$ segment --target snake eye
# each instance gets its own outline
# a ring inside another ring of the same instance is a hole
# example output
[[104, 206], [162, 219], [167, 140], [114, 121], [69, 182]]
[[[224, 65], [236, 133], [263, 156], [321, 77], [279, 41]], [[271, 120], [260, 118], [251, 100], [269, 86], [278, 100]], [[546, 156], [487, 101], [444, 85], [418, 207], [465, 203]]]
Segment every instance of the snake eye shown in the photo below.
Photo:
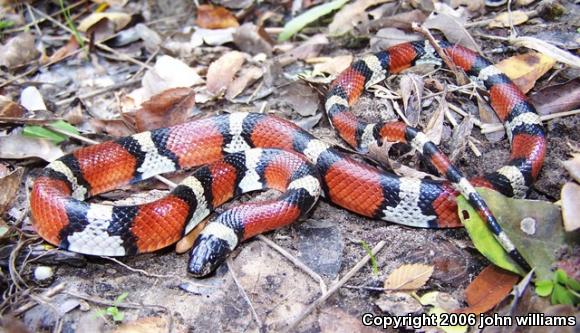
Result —
[[206, 276], [216, 269], [226, 258], [231, 251], [229, 245], [226, 241], [211, 234], [201, 234], [194, 243], [191, 253], [188, 265], [188, 272], [195, 277], [202, 277]]

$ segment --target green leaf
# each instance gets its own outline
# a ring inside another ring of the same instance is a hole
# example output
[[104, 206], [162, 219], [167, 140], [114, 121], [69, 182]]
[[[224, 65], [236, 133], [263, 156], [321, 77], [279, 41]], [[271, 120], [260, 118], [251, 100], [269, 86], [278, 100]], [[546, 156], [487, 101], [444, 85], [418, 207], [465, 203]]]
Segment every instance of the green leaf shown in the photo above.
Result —
[[118, 308], [114, 306], [111, 306], [106, 309], [107, 314], [111, 315], [112, 316], [116, 315], [119, 311], [119, 309]]
[[571, 277], [568, 276], [568, 277], [565, 284], [572, 290], [580, 292], [580, 281], [576, 280]]
[[476, 248], [489, 260], [496, 265], [502, 268], [520, 275], [524, 276], [525, 274], [513, 260], [509, 256], [501, 246], [493, 234], [489, 229], [486, 224], [463, 196], [459, 196], [457, 199], [458, 210], [459, 216]]
[[538, 280], [552, 279], [554, 274], [551, 268], [558, 259], [557, 255], [561, 252], [563, 248], [570, 247], [576, 241], [572, 234], [566, 234], [563, 227], [561, 209], [560, 207], [549, 202], [544, 201], [517, 199], [509, 198], [489, 189], [479, 188], [477, 190], [481, 195], [497, 218], [502, 228], [529, 264], [534, 267], [536, 276]]
[[129, 294], [128, 292], [124, 292], [121, 294], [115, 299], [114, 304], [117, 305], [124, 301], [127, 297]]
[[552, 293], [551, 302], [553, 305], [560, 304], [566, 304], [573, 305], [574, 302], [572, 294], [568, 292], [568, 290], [564, 287], [558, 284], [554, 284], [554, 288]]
[[552, 281], [550, 280], [542, 280], [535, 282], [535, 284], [536, 289], [535, 290], [537, 295], [544, 297], [549, 296], [552, 292], [554, 285]]
[[568, 277], [566, 273], [566, 272], [561, 269], [557, 269], [554, 274], [555, 281], [563, 285], [566, 284]]
[[330, 13], [333, 11], [338, 9], [348, 2], [348, 0], [334, 0], [334, 1], [314, 7], [310, 9], [286, 23], [282, 32], [278, 37], [278, 41], [282, 42], [287, 40], [302, 29], [307, 25], [315, 21], [321, 17]]
[[369, 255], [373, 273], [374, 275], [378, 275], [379, 271], [377, 261], [375, 257], [372, 252], [372, 250], [368, 244], [364, 241], [361, 241], [361, 244], [367, 255]]
[[116, 313], [116, 314], [112, 316], [113, 320], [118, 322], [123, 321], [124, 317], [124, 313], [123, 312], [120, 312]]
[[[56, 144], [58, 144], [68, 139], [68, 136], [51, 130], [42, 126], [31, 125], [24, 126], [22, 134], [26, 136], [43, 139], [47, 139], [51, 141]], [[51, 127], [52, 126], [59, 129], [59, 130], [78, 135], [79, 133], [77, 129], [73, 126], [64, 121], [61, 120], [50, 123]]]
[[14, 22], [13, 21], [5, 20], [0, 20], [0, 31], [6, 29], [7, 29], [13, 26], [14, 24]]

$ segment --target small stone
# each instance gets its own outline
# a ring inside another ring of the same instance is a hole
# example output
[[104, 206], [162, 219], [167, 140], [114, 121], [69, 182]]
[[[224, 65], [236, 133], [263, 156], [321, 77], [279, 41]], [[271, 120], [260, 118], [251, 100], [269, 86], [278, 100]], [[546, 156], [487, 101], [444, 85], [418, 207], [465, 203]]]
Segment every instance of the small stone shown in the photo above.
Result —
[[53, 269], [51, 267], [47, 266], [38, 266], [34, 271], [34, 278], [38, 281], [44, 281], [52, 277], [53, 277], [54, 273]]
[[530, 217], [525, 217], [527, 218], [522, 219], [520, 223], [520, 229], [525, 233], [529, 235], [534, 235], [536, 232], [536, 220]]

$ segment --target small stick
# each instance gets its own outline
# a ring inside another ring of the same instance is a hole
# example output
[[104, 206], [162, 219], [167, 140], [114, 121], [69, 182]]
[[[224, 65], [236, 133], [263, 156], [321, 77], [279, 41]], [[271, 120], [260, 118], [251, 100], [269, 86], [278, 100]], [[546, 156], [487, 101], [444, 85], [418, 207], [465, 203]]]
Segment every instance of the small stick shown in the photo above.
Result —
[[[41, 296], [44, 298], [48, 298], [53, 296], [61, 292], [65, 287], [65, 283], [60, 283], [54, 287], [45, 291]], [[36, 301], [31, 301], [26, 303], [18, 308], [13, 312], [12, 313], [14, 316], [18, 316], [23, 313], [30, 309], [38, 304]]]
[[258, 315], [252, 303], [244, 289], [239, 282], [233, 267], [233, 263], [231, 257], [226, 258], [226, 263], [233, 280], [238, 288], [239, 291], [242, 296], [248, 304], [253, 315], [260, 330], [263, 326], [263, 324]]
[[[340, 288], [355, 274], [364, 266], [366, 265], [371, 258], [371, 255], [367, 255], [361, 259], [346, 275], [335, 284], [324, 294], [319, 298], [308, 306], [299, 316], [292, 321], [284, 331], [284, 332], [288, 332], [294, 330], [304, 318], [305, 318], [315, 309], [320, 305]], [[387, 243], [384, 241], [380, 241], [372, 250], [371, 252], [373, 256], [377, 254]]]
[[296, 266], [302, 270], [308, 275], [318, 282], [321, 289], [322, 294], [325, 294], [327, 291], [327, 287], [322, 277], [315, 272], [297, 258], [280, 246], [268, 238], [263, 235], [259, 235], [255, 237], [264, 242], [269, 246], [278, 252]]
[[55, 106], [61, 106], [69, 103], [75, 100], [76, 98], [83, 99], [94, 97], [108, 92], [114, 90], [135, 84], [141, 80], [133, 79], [127, 81], [121, 82], [99, 89], [93, 91], [82, 95], [68, 98], [55, 102]]
[[[123, 53], [122, 53], [111, 48], [100, 42], [96, 42], [93, 44], [102, 50], [112, 53], [116, 55], [121, 58], [121, 59], [132, 63], [146, 68], [151, 69], [152, 67]], [[69, 28], [41, 11], [32, 7], [31, 8], [37, 13], [53, 23], [63, 29], [72, 34], [74, 32]], [[90, 43], [89, 39], [85, 37], [82, 37], [85, 42]]]
[[[545, 115], [540, 116], [541, 121], [546, 121], [562, 117], [573, 115], [580, 114], [580, 109], [577, 109], [573, 110], [567, 111]], [[481, 129], [481, 133], [485, 134], [497, 131], [504, 130], [504, 128], [503, 124], [496, 124], [482, 123]]]

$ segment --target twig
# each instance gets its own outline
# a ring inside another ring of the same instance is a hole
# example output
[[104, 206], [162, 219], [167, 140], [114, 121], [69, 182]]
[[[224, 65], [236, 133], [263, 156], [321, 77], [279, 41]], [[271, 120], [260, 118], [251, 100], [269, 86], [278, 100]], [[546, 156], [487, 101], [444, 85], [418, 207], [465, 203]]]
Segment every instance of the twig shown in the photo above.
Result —
[[233, 263], [231, 257], [226, 258], [226, 263], [233, 280], [237, 287], [240, 293], [245, 300], [249, 306], [253, 316], [259, 329], [263, 328], [263, 324], [258, 315], [252, 303], [244, 289], [239, 282], [237, 278], [236, 274], [234, 270]]
[[455, 75], [456, 79], [460, 85], [466, 85], [469, 81], [463, 72], [459, 70], [457, 66], [449, 58], [445, 52], [441, 48], [436, 40], [430, 32], [430, 31], [422, 26], [420, 26], [413, 22], [412, 25], [413, 30], [422, 34], [427, 38], [435, 50], [448, 67]]
[[[355, 274], [364, 266], [367, 264], [371, 257], [370, 255], [367, 255], [361, 259], [346, 275], [335, 284], [324, 294], [319, 298], [308, 306], [299, 316], [292, 321], [284, 331], [285, 332], [291, 331], [297, 327], [301, 321], [305, 318], [315, 309], [333, 294], [340, 288]], [[377, 254], [387, 243], [384, 241], [380, 241], [372, 250], [371, 252], [373, 256]]]
[[[125, 54], [111, 48], [100, 42], [94, 42], [94, 45], [100, 49], [116, 55], [121, 59], [132, 63], [146, 68], [151, 69], [151, 66], [148, 65]], [[70, 28], [66, 26], [39, 10], [31, 7], [34, 11], [45, 18], [61, 28], [72, 34], [74, 33]], [[81, 37], [85, 42], [89, 43], [90, 41], [87, 37]]]
[[61, 106], [69, 103], [73, 101], [77, 98], [80, 99], [84, 99], [94, 97], [108, 92], [114, 90], [135, 84], [141, 80], [133, 79], [127, 81], [121, 82], [99, 89], [93, 91], [82, 95], [68, 98], [55, 102], [55, 106]]
[[[47, 20], [46, 18], [42, 18], [40, 19], [35, 19], [31, 22], [19, 27], [10, 29], [3, 32], [6, 34], [8, 34], [25, 30], [34, 25], [37, 25]], [[56, 16], [61, 14], [66, 10], [70, 10], [75, 8], [87, 2], [89, 0], [80, 0], [78, 2], [61, 9], [54, 13], [49, 15], [52, 17], [52, 16]]]
[[315, 280], [318, 281], [322, 294], [327, 293], [327, 287], [322, 277], [315, 272], [297, 258], [268, 238], [262, 235], [258, 235], [256, 238], [264, 242], [269, 246], [278, 252], [287, 259]]
[[[573, 115], [580, 114], [580, 109], [577, 109], [573, 110], [545, 115], [540, 116], [541, 121], [546, 121], [562, 117]], [[503, 124], [495, 124], [483, 123], [481, 126], [481, 133], [485, 134], [488, 133], [504, 130]]]
[[[48, 298], [53, 296], [61, 292], [65, 287], [65, 283], [60, 283], [54, 287], [45, 291], [45, 292], [40, 295], [44, 298]], [[36, 301], [30, 301], [21, 306], [11, 313], [15, 316], [18, 316], [23, 313], [30, 309], [38, 304]]]
[[112, 261], [121, 266], [133, 272], [141, 274], [149, 277], [162, 278], [168, 278], [179, 277], [175, 275], [170, 275], [158, 274], [150, 273], [142, 269], [137, 269], [130, 266], [122, 262], [115, 258], [106, 256], [100, 256], [101, 258], [106, 259]]

